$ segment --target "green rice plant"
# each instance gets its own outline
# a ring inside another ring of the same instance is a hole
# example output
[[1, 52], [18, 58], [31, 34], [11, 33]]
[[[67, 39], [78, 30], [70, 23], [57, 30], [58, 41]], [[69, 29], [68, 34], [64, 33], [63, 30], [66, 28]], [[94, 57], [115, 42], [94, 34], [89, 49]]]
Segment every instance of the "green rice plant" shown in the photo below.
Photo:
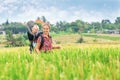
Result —
[[0, 80], [120, 80], [120, 49], [119, 45], [91, 45], [77, 44], [79, 45], [74, 45], [70, 46], [69, 44], [67, 47], [67, 45], [61, 49], [57, 50], [54, 50], [48, 53], [42, 53], [38, 54], [32, 53], [34, 54], [29, 54], [28, 47], [9, 48], [1, 48], [0, 51]]

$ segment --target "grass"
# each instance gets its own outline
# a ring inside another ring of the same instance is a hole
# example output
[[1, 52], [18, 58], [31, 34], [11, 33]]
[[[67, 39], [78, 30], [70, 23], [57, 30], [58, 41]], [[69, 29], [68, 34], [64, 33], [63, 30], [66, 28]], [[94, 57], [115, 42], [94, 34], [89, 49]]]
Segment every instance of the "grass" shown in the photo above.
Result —
[[108, 45], [86, 44], [71, 44], [67, 45], [63, 45], [62, 44], [63, 48], [59, 50], [55, 50], [49, 53], [33, 54], [29, 54], [28, 47], [10, 48], [1, 48], [0, 51], [0, 80], [120, 80], [120, 53], [120, 49], [119, 45]]
[[[109, 44], [107, 43], [112, 44], [119, 44], [120, 42], [120, 37], [119, 39], [120, 35], [112, 34], [111, 35], [105, 34], [97, 34], [83, 33], [83, 42], [86, 43], [96, 43], [94, 44], [98, 43], [103, 44]], [[53, 41], [54, 41], [59, 44], [68, 44], [75, 43], [80, 39], [81, 35], [79, 34], [66, 34], [64, 35], [55, 36], [53, 37]]]
[[83, 35], [87, 37], [100, 38], [109, 40], [116, 41], [120, 41], [120, 36], [117, 36], [117, 37], [113, 35], [114, 36], [110, 36], [106, 35], [108, 36], [102, 35], [97, 34], [99, 35], [96, 34], [85, 34]]

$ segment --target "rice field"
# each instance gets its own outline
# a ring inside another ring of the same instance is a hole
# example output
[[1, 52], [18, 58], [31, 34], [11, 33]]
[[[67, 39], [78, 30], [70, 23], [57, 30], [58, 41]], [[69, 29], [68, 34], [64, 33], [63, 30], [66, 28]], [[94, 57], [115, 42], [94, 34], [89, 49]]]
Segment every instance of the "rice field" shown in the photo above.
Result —
[[0, 80], [120, 80], [120, 46], [119, 44], [115, 45], [117, 44], [64, 44], [66, 45], [62, 45], [61, 44], [62, 48], [58, 50], [53, 50], [52, 52], [48, 53], [42, 53], [38, 54], [32, 53], [34, 54], [29, 54], [29, 50], [28, 47], [24, 47], [8, 48], [0, 48]]

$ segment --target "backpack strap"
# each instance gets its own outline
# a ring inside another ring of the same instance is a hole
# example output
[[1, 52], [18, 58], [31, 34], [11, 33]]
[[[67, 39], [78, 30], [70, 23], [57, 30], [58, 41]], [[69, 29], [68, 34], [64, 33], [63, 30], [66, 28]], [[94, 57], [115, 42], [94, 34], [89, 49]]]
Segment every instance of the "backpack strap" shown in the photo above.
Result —
[[39, 44], [41, 44], [39, 49], [41, 49], [43, 47], [44, 43], [44, 37], [41, 35], [40, 34], [41, 39], [41, 43]]
[[29, 41], [33, 41], [35, 37], [35, 35], [34, 35], [29, 32], [27, 32], [28, 37]]
[[[41, 43], [39, 50], [41, 50], [44, 44], [44, 38], [41, 34], [40, 36], [41, 37], [41, 41], [40, 45]], [[49, 37], [52, 41], [52, 37], [50, 36]]]
[[32, 44], [35, 37], [35, 36], [28, 31], [27, 33], [29, 41], [30, 41], [30, 45], [29, 46], [30, 48], [29, 49], [31, 54], [32, 54], [33, 46]]

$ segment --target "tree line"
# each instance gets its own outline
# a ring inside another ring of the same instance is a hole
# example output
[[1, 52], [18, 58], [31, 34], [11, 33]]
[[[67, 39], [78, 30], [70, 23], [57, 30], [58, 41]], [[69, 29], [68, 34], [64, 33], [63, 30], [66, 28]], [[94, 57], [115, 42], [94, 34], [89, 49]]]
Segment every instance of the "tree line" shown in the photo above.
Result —
[[[120, 17], [118, 17], [114, 20], [116, 21], [113, 23], [108, 19], [104, 19], [100, 22], [90, 22], [92, 23], [85, 22], [81, 20], [76, 20], [72, 22], [61, 21], [57, 22], [55, 23], [57, 24], [50, 24], [51, 26], [51, 32], [57, 33], [61, 32], [74, 33], [95, 33], [99, 32], [101, 33], [105, 33], [105, 30], [120, 30]], [[2, 24], [2, 26], [1, 30], [4, 30], [5, 31], [7, 35], [6, 34], [6, 39], [8, 43], [8, 45], [20, 46], [25, 44], [24, 41], [27, 40], [27, 34], [26, 36], [27, 29], [25, 24], [18, 22], [11, 22], [11, 23], [7, 20], [6, 22]], [[36, 19], [39, 19], [45, 22], [49, 22], [50, 23], [45, 17], [46, 16], [42, 16], [40, 19], [39, 17]], [[19, 33], [23, 34], [20, 36], [16, 36], [13, 34], [21, 34]], [[38, 24], [40, 27], [41, 29], [41, 24], [38, 23]]]
[[[104, 33], [104, 30], [113, 30], [120, 29], [120, 17], [118, 17], [116, 18], [114, 23], [110, 23], [112, 22], [108, 19], [105, 19], [100, 22], [90, 22], [92, 23], [85, 22], [81, 20], [77, 20], [72, 22], [60, 21], [55, 23], [57, 24], [51, 24], [51, 31], [57, 33], [59, 33], [61, 31], [74, 33], [83, 32], [85, 33], [90, 32], [94, 32], [94, 33], [98, 31], [101, 31], [101, 33]], [[26, 33], [27, 29], [25, 25], [23, 23], [13, 22], [9, 23], [8, 19], [6, 22], [2, 24], [3, 28], [2, 26], [2, 30], [7, 31], [9, 30], [10, 31], [14, 34], [22, 33]], [[49, 22], [43, 15], [41, 19], [45, 22]], [[38, 25], [42, 26], [39, 24], [38, 24]]]
[[120, 27], [120, 17], [118, 17], [116, 18], [114, 23], [110, 23], [112, 22], [108, 19], [105, 19], [100, 22], [93, 22], [91, 23], [85, 22], [81, 20], [77, 20], [73, 22], [68, 23], [68, 22], [63, 21], [57, 22], [54, 26], [53, 24], [52, 31], [58, 32], [60, 31], [71, 32], [75, 33], [82, 32], [87, 33], [88, 32], [95, 33], [99, 31], [99, 32], [104, 33], [105, 33], [105, 30], [117, 30], [118, 29], [119, 31]]

